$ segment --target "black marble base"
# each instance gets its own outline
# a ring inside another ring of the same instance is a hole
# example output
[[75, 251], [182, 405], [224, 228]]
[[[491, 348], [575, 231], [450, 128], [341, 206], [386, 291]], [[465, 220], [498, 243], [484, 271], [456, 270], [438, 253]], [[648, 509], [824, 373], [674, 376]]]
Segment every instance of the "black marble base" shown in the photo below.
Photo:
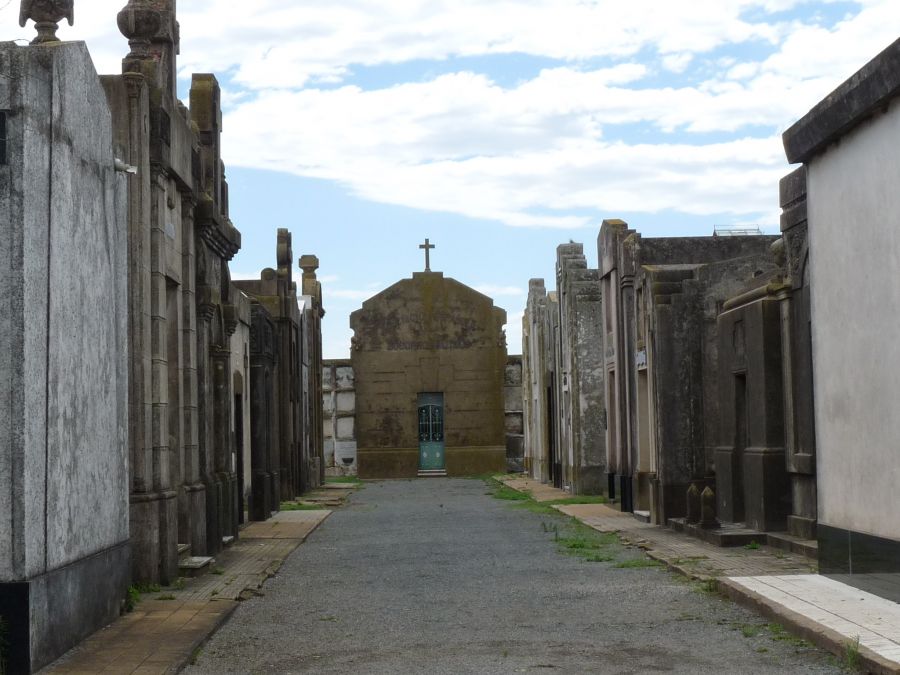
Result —
[[7, 673], [31, 673], [49, 664], [95, 631], [113, 621], [118, 615], [130, 581], [131, 547], [125, 542], [119, 545], [85, 558], [62, 568], [24, 582], [0, 583], [0, 612], [8, 626], [9, 642]]
[[819, 569], [821, 574], [896, 602], [900, 602], [900, 541], [883, 538], [830, 526], [819, 523], [817, 529], [819, 548]]

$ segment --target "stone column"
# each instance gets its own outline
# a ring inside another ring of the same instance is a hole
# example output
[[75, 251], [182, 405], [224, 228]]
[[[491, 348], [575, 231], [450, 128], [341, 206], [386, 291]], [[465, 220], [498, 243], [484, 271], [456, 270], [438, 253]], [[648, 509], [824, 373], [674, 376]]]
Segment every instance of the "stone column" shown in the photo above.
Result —
[[198, 310], [195, 291], [196, 277], [195, 225], [194, 214], [196, 203], [190, 193], [183, 193], [182, 200], [182, 359], [183, 396], [182, 400], [183, 422], [183, 487], [179, 497], [179, 543], [189, 543], [193, 554], [206, 550], [206, 505], [205, 486], [201, 480], [201, 466], [199, 444], [198, 381]]

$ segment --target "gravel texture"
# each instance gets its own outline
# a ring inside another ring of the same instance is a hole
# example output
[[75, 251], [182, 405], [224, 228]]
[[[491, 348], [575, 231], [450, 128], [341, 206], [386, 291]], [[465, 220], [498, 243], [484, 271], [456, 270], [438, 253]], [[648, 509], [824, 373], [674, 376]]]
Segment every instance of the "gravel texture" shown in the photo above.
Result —
[[769, 630], [761, 617], [658, 568], [618, 568], [618, 562], [643, 558], [641, 552], [612, 544], [601, 549], [613, 561], [593, 562], [559, 552], [554, 527], [564, 536], [571, 521], [563, 517], [531, 512], [512, 502], [492, 498], [481, 480], [427, 479], [367, 483], [296, 551], [264, 589], [265, 596], [244, 602], [186, 673], [656, 673], [836, 673], [841, 671], [825, 653]]

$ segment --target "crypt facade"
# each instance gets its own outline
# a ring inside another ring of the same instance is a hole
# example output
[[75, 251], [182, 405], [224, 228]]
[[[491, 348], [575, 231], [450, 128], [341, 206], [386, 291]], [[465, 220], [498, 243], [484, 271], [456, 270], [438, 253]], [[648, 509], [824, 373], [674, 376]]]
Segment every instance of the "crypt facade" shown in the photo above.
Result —
[[352, 314], [350, 321], [353, 332], [351, 361], [355, 380], [356, 402], [356, 431], [358, 474], [364, 478], [395, 478], [422, 475], [467, 475], [503, 470], [506, 465], [506, 437], [504, 419], [504, 386], [507, 357], [505, 334], [506, 312], [495, 306], [490, 298], [440, 272], [432, 272], [426, 256], [426, 270], [402, 280], [364, 302], [363, 307]]

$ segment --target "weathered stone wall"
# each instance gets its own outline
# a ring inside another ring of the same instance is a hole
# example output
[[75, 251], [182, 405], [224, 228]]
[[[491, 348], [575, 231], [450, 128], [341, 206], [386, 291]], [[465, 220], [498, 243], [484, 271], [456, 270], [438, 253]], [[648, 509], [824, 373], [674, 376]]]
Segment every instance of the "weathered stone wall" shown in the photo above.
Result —
[[398, 283], [371, 299], [350, 316], [353, 330], [352, 358], [357, 390], [357, 412], [358, 470], [361, 477], [415, 477], [418, 468], [417, 395], [422, 392], [444, 392], [446, 465], [449, 474], [461, 475], [503, 470], [506, 465], [503, 388], [506, 359], [504, 327], [507, 315], [487, 297], [440, 273], [424, 272]]
[[233, 289], [235, 329], [230, 339], [232, 378], [232, 431], [234, 438], [232, 453], [233, 470], [237, 475], [239, 510], [238, 516], [240, 524], [246, 521], [249, 501], [252, 496], [252, 478], [250, 396], [250, 363], [251, 301], [249, 297], [237, 289]]
[[550, 401], [551, 371], [549, 364], [551, 357], [550, 337], [547, 330], [548, 297], [543, 279], [531, 279], [526, 307], [523, 317], [522, 349], [523, 387], [524, 455], [525, 470], [533, 478], [547, 483], [550, 479], [551, 441], [552, 437]]
[[900, 572], [900, 522], [884, 514], [896, 513], [900, 499], [898, 495], [897, 440], [900, 436], [900, 417], [894, 412], [900, 399], [900, 382], [895, 369], [900, 360], [900, 343], [896, 338], [897, 317], [900, 312], [900, 287], [895, 280], [900, 258], [900, 239], [896, 225], [900, 208], [900, 162], [896, 152], [900, 131], [900, 43], [899, 39], [819, 104], [783, 135], [789, 161], [807, 164], [809, 253], [817, 453], [819, 537], [821, 569], [830, 572]]
[[524, 470], [524, 430], [523, 407], [523, 370], [522, 357], [517, 355], [510, 355], [507, 359], [504, 381], [504, 399], [507, 465], [507, 472], [520, 472]]
[[606, 393], [608, 460], [612, 466], [610, 488], [616, 489], [623, 510], [647, 510], [655, 523], [685, 514], [685, 494], [692, 481], [703, 481], [712, 475], [720, 420], [717, 316], [724, 301], [742, 290], [748, 279], [773, 274], [778, 268], [769, 250], [776, 237], [747, 237], [643, 238], [620, 220], [604, 221], [598, 240], [604, 304], [604, 350], [607, 380]]
[[[323, 364], [323, 384], [322, 407], [324, 414], [323, 434], [324, 438], [326, 475], [355, 475], [357, 454], [356, 427], [356, 400], [355, 381], [351, 359], [338, 360], [326, 360]], [[521, 356], [508, 356], [504, 377], [504, 421], [506, 444], [507, 472], [523, 472], [524, 460], [522, 361]]]
[[559, 375], [561, 379], [558, 418], [561, 428], [564, 486], [577, 494], [601, 494], [606, 489], [606, 458], [604, 426], [604, 372], [602, 350], [602, 305], [598, 270], [588, 270], [582, 244], [565, 244], [557, 248], [557, 291], [559, 314], [558, 351], [560, 355]]
[[310, 469], [308, 487], [315, 487], [324, 481], [326, 464], [325, 460], [323, 431], [324, 421], [322, 405], [323, 374], [322, 321], [325, 315], [322, 284], [317, 277], [319, 259], [314, 255], [307, 254], [300, 257], [299, 265], [302, 270], [302, 313], [304, 384], [304, 416], [307, 422], [304, 428], [304, 445], [302, 453]]
[[0, 484], [9, 487], [0, 492], [0, 610], [7, 622], [10, 672], [27, 672], [45, 665], [94, 630], [115, 617], [128, 584], [128, 431], [127, 302], [124, 281], [127, 277], [126, 177], [115, 172], [110, 111], [88, 52], [82, 42], [29, 47], [0, 44], [0, 109], [8, 110], [8, 163], [0, 168], [0, 218], [7, 228], [0, 242], [0, 268], [4, 282], [0, 330]]
[[[292, 236], [286, 229], [279, 229], [276, 251], [279, 269], [264, 269], [260, 279], [235, 281], [234, 285], [250, 296], [262, 308], [277, 330], [277, 343], [269, 355], [264, 340], [255, 352], [260, 360], [260, 368], [268, 367], [275, 382], [276, 392], [272, 393], [263, 373], [254, 386], [260, 397], [255, 406], [275, 417], [276, 435], [267, 438], [257, 437], [256, 443], [268, 447], [274, 442], [278, 447], [278, 477], [281, 482], [278, 492], [282, 500], [292, 498], [321, 483], [322, 478], [321, 401], [320, 357], [321, 353], [321, 288], [315, 278], [315, 267], [305, 266], [302, 284], [312, 294], [298, 295], [298, 284], [293, 281]], [[261, 317], [258, 322], [261, 332], [266, 330]], [[271, 477], [272, 466], [263, 470]], [[306, 259], [314, 256], [302, 256], [301, 267]], [[258, 450], [264, 455], [270, 450]]]

